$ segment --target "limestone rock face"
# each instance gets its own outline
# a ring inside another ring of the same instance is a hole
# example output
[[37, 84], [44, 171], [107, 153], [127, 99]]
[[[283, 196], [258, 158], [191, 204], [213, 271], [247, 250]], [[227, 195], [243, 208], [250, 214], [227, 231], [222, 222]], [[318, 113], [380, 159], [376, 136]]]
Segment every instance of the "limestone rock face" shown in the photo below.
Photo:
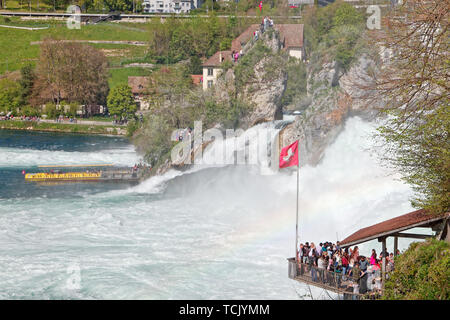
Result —
[[375, 62], [362, 55], [349, 71], [345, 73], [337, 67], [336, 62], [324, 63], [321, 69], [314, 73], [310, 71], [307, 88], [308, 94], [311, 98], [311, 103], [304, 111], [302, 115], [296, 117], [295, 121], [283, 129], [280, 133], [282, 146], [286, 146], [296, 140], [300, 140], [300, 151], [303, 160], [301, 164], [308, 164], [315, 165], [320, 161], [327, 146], [332, 143], [337, 136], [342, 130], [346, 119], [351, 116], [359, 116], [369, 121], [374, 119], [376, 115], [376, 108], [383, 105], [383, 101], [379, 100], [375, 104], [367, 99], [367, 89], [371, 86], [370, 79], [367, 75], [369, 69], [375, 67]]
[[266, 59], [262, 59], [255, 67], [255, 76], [252, 82], [245, 87], [242, 94], [244, 101], [246, 101], [254, 107], [251, 112], [243, 121], [243, 127], [247, 128], [262, 122], [277, 120], [282, 118], [282, 114], [281, 99], [286, 88], [287, 74], [280, 70], [275, 74], [270, 75], [271, 80], [267, 80], [266, 75], [265, 65], [271, 62]]
[[[286, 89], [287, 73], [282, 68], [274, 70], [270, 66], [274, 63], [273, 58], [265, 57], [253, 66], [254, 76], [244, 87], [239, 89], [236, 93], [235, 76], [233, 69], [228, 69], [217, 81], [213, 89], [216, 100], [222, 102], [229, 102], [231, 98], [237, 97], [241, 99], [252, 108], [250, 112], [241, 122], [241, 128], [246, 129], [258, 123], [282, 119], [282, 113], [281, 100]], [[281, 43], [277, 32], [273, 31], [264, 33], [258, 41], [262, 41], [274, 54], [278, 53], [281, 47]], [[244, 54], [252, 54], [251, 49], [254, 43], [250, 41], [243, 49]]]

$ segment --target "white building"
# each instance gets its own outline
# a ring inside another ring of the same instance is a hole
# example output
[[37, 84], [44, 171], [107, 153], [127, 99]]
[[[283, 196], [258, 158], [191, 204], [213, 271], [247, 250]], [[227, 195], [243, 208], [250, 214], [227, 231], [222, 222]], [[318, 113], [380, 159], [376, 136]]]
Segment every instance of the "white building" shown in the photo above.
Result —
[[232, 51], [228, 50], [223, 51], [219, 51], [215, 53], [215, 54], [202, 64], [203, 68], [203, 75], [202, 82], [203, 90], [206, 90], [214, 85], [215, 85], [217, 79], [222, 71], [222, 63], [225, 61], [232, 61], [231, 55]]
[[202, 0], [144, 0], [142, 5], [144, 13], [188, 13], [190, 10], [198, 8], [202, 4]]

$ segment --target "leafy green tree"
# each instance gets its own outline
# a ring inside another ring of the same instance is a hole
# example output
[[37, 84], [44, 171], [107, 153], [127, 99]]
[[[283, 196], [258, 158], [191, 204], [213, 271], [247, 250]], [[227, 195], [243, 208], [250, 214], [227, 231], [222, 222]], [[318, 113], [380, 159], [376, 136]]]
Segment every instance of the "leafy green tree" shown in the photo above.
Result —
[[43, 0], [43, 4], [44, 3], [50, 7], [56, 9], [65, 9], [72, 3], [71, 0]]
[[[415, 193], [412, 203], [415, 208], [425, 208], [434, 214], [450, 210], [450, 115], [449, 100], [448, 43], [449, 35], [448, 24], [450, 4], [435, 0], [430, 1], [408, 0], [404, 5], [387, 17], [390, 28], [383, 28], [377, 35], [377, 46], [381, 45], [393, 54], [388, 59], [384, 59], [383, 68], [378, 72], [373, 72], [373, 82], [366, 92], [375, 94], [374, 99], [384, 99], [387, 103], [381, 110], [389, 116], [379, 130], [382, 141], [386, 145], [385, 160], [400, 172], [404, 181], [410, 184]], [[406, 19], [398, 19], [398, 16], [406, 16]]]
[[34, 70], [34, 69], [31, 65], [27, 65], [20, 69], [21, 74], [21, 78], [19, 81], [19, 85], [20, 83], [22, 94], [21, 92], [22, 103], [26, 103], [27, 102], [29, 97], [31, 96], [34, 83], [36, 76]]
[[21, 105], [21, 88], [18, 82], [13, 81], [7, 78], [2, 78], [4, 79], [0, 79], [0, 112], [2, 111], [4, 112], [13, 111]]
[[115, 87], [111, 90], [107, 98], [107, 104], [109, 111], [111, 115], [116, 115], [127, 119], [132, 118], [137, 110], [137, 106], [132, 93], [131, 88], [127, 85], [123, 85]]
[[332, 20], [333, 24], [332, 23], [333, 27], [336, 27], [344, 25], [358, 25], [364, 23], [364, 16], [352, 5], [348, 3], [342, 3], [337, 7]]
[[194, 55], [190, 57], [190, 59], [188, 69], [189, 74], [198, 74], [196, 75], [202, 74], [203, 70], [202, 65], [200, 58], [196, 55]]
[[173, 128], [168, 124], [167, 120], [164, 116], [156, 114], [150, 114], [145, 120], [143, 128], [136, 133], [133, 139], [138, 149], [145, 152], [145, 159], [152, 167], [156, 167], [164, 162], [165, 160], [170, 158], [170, 153], [171, 149], [174, 144], [171, 140], [171, 135]]
[[111, 11], [131, 12], [133, 9], [133, 1], [131, 0], [104, 0], [104, 3], [107, 8]]
[[35, 116], [37, 117], [40, 116], [40, 112], [35, 108], [30, 106], [25, 106], [26, 107], [22, 107], [20, 110], [21, 115], [32, 117]]
[[450, 283], [450, 246], [447, 242], [434, 239], [430, 239], [425, 242], [420, 243], [416, 242], [411, 244], [407, 251], [395, 258], [395, 269], [389, 276], [385, 284], [385, 292], [383, 298], [389, 300], [450, 300], [450, 288], [448, 284]]
[[47, 118], [54, 119], [58, 117], [61, 113], [61, 111], [57, 109], [56, 105], [53, 103], [47, 103], [45, 106], [45, 113], [47, 116]]

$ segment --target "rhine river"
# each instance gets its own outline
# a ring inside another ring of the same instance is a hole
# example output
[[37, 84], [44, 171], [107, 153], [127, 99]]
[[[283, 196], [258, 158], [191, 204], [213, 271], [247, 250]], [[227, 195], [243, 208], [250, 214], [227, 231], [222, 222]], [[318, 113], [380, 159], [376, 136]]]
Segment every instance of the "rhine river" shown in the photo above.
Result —
[[[287, 278], [287, 258], [294, 255], [296, 175], [291, 172], [263, 175], [253, 168], [244, 166], [205, 169], [192, 173], [168, 172], [165, 176], [152, 178], [137, 185], [105, 183], [74, 183], [47, 185], [25, 182], [21, 171], [36, 172], [38, 165], [85, 164], [113, 164], [119, 166], [132, 166], [141, 159], [127, 139], [115, 137], [12, 131], [0, 131], [0, 299], [299, 299], [310, 292], [306, 287]], [[300, 170], [300, 241], [333, 241], [344, 238], [358, 229], [385, 219], [412, 211], [408, 201], [411, 191], [391, 174], [387, 174], [367, 150], [374, 127], [355, 117], [349, 120], [344, 131], [327, 150], [321, 163], [315, 167], [306, 166]], [[369, 255], [372, 244], [362, 247]], [[313, 291], [314, 298], [320, 298], [320, 291]]]

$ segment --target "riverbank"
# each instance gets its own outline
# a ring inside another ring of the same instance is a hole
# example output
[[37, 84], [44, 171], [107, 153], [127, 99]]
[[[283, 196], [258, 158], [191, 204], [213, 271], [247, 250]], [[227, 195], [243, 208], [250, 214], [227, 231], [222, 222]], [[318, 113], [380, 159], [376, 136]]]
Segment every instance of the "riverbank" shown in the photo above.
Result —
[[33, 131], [55, 132], [70, 133], [90, 134], [111, 135], [126, 136], [127, 131], [126, 127], [118, 127], [111, 125], [93, 125], [79, 124], [38, 122], [34, 121], [9, 120], [5, 121], [0, 121], [0, 129], [22, 130]]

